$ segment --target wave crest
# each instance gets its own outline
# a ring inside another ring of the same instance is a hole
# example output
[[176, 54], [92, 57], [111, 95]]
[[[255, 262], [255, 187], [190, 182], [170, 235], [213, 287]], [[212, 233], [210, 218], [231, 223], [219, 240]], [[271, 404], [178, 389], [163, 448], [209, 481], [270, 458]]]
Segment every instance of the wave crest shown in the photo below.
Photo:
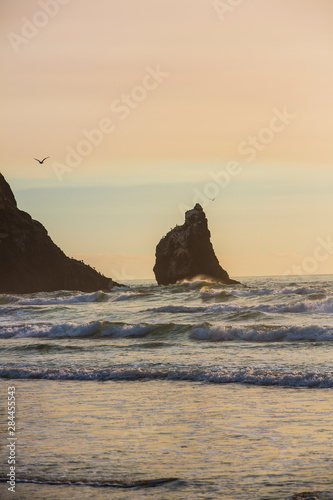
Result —
[[298, 387], [317, 388], [333, 388], [333, 373], [314, 371], [309, 372], [299, 371], [288, 371], [264, 369], [256, 369], [248, 367], [229, 370], [225, 368], [215, 367], [201, 369], [190, 367], [186, 368], [149, 368], [145, 367], [102, 369], [97, 370], [87, 369], [74, 369], [68, 368], [60, 369], [34, 368], [8, 368], [0, 369], [0, 378], [9, 379], [36, 379], [59, 380], [103, 381], [114, 380], [118, 381], [155, 380], [182, 381], [222, 384], [228, 384], [232, 383], [262, 386]]
[[316, 325], [306, 326], [297, 326], [273, 328], [263, 327], [250, 328], [246, 327], [229, 327], [222, 325], [208, 326], [205, 325], [194, 327], [190, 336], [194, 339], [198, 340], [215, 342], [230, 341], [261, 342], [333, 342], [333, 327], [321, 327]]
[[25, 298], [20, 298], [18, 302], [19, 305], [49, 305], [70, 304], [92, 302], [103, 302], [109, 300], [110, 296], [106, 293], [101, 291], [96, 291], [98, 292], [79, 294], [81, 295], [70, 295], [51, 297], [43, 298], [45, 297]]
[[44, 324], [16, 325], [0, 327], [0, 338], [23, 338], [28, 337], [57, 339], [66, 338], [84, 338], [101, 337], [124, 338], [135, 338], [144, 337], [148, 335], [159, 336], [172, 333], [177, 335], [189, 327], [185, 325], [178, 325], [173, 323], [151, 324], [143, 323], [135, 324], [119, 323], [114, 323], [106, 321], [97, 321], [92, 323], [84, 324], [65, 323], [56, 325]]

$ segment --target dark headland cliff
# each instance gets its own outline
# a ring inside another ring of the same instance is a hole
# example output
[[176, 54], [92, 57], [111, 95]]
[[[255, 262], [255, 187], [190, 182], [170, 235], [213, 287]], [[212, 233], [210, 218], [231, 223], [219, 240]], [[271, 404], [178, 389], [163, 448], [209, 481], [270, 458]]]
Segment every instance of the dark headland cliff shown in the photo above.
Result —
[[99, 290], [109, 290], [116, 286], [122, 286], [99, 273], [89, 266], [77, 260], [67, 257], [61, 249], [54, 244], [43, 225], [34, 219], [27, 213], [18, 209], [14, 195], [9, 185], [0, 173], [0, 293], [22, 293], [45, 292], [60, 290], [74, 290], [86, 292], [91, 292]]
[[156, 262], [153, 270], [158, 284], [163, 285], [175, 284], [180, 281], [192, 279], [199, 276], [204, 277], [225, 284], [239, 284], [239, 282], [229, 278], [228, 274], [220, 265], [213, 248], [210, 238], [210, 233], [208, 226], [207, 219], [201, 205], [196, 204], [194, 208], [186, 212], [185, 217], [185, 223], [172, 229], [166, 236], [161, 239], [156, 248]]

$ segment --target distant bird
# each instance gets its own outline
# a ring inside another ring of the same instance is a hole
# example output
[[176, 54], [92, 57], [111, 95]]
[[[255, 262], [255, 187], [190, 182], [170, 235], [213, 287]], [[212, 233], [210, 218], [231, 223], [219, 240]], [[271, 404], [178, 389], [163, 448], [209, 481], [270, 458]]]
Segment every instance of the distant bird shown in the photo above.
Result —
[[46, 157], [41, 160], [35, 158], [33, 158], [41, 164], [43, 164], [43, 163], [46, 159], [50, 157], [49, 155], [48, 157]]

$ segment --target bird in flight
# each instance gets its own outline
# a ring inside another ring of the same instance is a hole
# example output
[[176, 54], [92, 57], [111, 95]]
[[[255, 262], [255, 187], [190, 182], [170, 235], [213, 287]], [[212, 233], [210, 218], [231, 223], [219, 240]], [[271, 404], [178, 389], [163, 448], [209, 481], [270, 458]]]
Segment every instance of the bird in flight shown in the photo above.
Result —
[[41, 160], [35, 158], [33, 158], [41, 164], [43, 164], [43, 163], [46, 159], [50, 157], [49, 155], [48, 157], [46, 157]]

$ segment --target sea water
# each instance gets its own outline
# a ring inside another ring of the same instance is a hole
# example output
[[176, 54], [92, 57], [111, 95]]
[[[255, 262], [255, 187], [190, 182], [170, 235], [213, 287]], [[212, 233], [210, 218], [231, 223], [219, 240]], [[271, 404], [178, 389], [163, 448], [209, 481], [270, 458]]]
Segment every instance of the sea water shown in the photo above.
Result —
[[[240, 278], [242, 285], [227, 286], [198, 280], [165, 287], [156, 285], [153, 281], [129, 282], [128, 287], [106, 292], [85, 293], [64, 291], [23, 295], [0, 295], [0, 388], [3, 405], [1, 428], [0, 498], [50, 499], [283, 499], [301, 492], [316, 492], [317, 498], [333, 498], [333, 396], [333, 276]], [[7, 439], [7, 390], [15, 386], [16, 415], [16, 479], [15, 494], [9, 491], [5, 476], [9, 473]]]

